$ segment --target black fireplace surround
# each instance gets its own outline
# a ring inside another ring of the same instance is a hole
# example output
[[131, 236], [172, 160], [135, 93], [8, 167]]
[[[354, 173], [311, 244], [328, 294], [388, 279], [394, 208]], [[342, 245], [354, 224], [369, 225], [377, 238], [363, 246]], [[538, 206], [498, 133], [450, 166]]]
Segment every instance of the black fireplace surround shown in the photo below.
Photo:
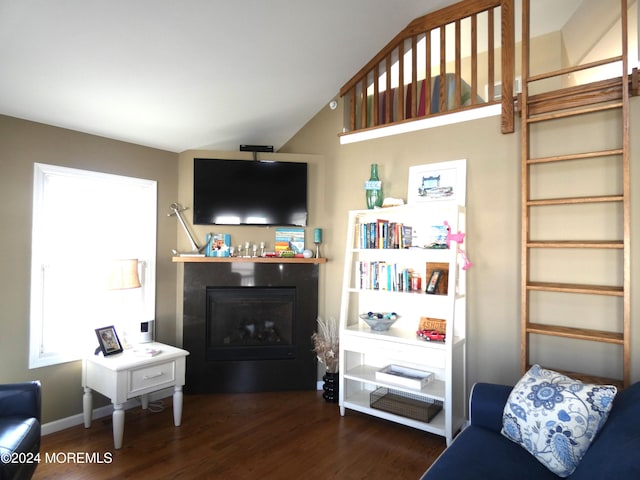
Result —
[[187, 358], [185, 393], [236, 393], [316, 389], [317, 366], [311, 338], [316, 328], [319, 266], [315, 264], [240, 262], [185, 262], [184, 267], [183, 347], [191, 353]]

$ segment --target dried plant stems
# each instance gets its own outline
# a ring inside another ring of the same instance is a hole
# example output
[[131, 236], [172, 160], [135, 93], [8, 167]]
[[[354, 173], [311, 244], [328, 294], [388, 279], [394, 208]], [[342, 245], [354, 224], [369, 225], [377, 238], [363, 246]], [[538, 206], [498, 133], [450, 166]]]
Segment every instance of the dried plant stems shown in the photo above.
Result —
[[313, 334], [311, 338], [314, 344], [314, 352], [316, 353], [318, 360], [326, 365], [327, 372], [332, 373], [337, 373], [339, 368], [339, 332], [338, 323], [333, 317], [326, 321], [318, 316], [317, 322], [318, 324], [318, 332]]

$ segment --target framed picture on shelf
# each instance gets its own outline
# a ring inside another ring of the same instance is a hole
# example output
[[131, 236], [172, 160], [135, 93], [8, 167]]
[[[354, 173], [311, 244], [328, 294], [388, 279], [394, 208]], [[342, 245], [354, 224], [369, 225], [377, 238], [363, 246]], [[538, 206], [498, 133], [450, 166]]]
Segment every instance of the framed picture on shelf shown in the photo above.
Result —
[[108, 326], [95, 329], [99, 344], [99, 350], [96, 350], [96, 355], [100, 350], [106, 356], [121, 353], [123, 348], [118, 337], [114, 326]]
[[443, 275], [443, 270], [434, 270], [431, 274], [426, 289], [426, 294], [435, 294], [437, 290], [439, 284]]
[[442, 200], [456, 200], [459, 205], [465, 205], [466, 197], [466, 159], [458, 160], [409, 167], [408, 197], [407, 203], [412, 204], [437, 201]]

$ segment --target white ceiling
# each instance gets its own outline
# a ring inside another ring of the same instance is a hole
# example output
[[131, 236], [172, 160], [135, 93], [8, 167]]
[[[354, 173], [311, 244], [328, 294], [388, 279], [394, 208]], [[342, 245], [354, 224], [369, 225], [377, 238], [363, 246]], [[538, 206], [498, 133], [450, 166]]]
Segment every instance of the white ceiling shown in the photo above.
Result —
[[197, 148], [236, 150], [240, 144], [268, 144], [279, 148], [336, 95], [342, 85], [412, 19], [456, 0], [224, 0], [121, 0], [99, 1], [73, 0], [0, 0], [0, 113], [176, 152]]
[[[413, 19], [458, 0], [143, 0], [0, 0], [0, 113], [57, 126], [177, 152], [193, 149], [237, 150], [240, 144], [267, 144], [279, 148], [336, 96], [341, 86]], [[554, 19], [563, 25], [556, 0], [543, 0], [553, 3]], [[562, 4], [574, 8], [581, 0], [563, 0]], [[542, 7], [540, 0], [531, 3]]]

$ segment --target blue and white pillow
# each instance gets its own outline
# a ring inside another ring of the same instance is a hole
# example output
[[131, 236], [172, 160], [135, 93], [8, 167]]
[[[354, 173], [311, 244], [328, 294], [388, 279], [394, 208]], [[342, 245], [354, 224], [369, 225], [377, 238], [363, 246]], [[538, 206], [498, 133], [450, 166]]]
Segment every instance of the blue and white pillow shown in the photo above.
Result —
[[502, 434], [527, 450], [550, 470], [561, 477], [567, 477], [575, 470], [596, 435], [607, 419], [617, 390], [615, 386], [584, 384], [559, 373], [534, 365], [514, 387], [504, 408]]

